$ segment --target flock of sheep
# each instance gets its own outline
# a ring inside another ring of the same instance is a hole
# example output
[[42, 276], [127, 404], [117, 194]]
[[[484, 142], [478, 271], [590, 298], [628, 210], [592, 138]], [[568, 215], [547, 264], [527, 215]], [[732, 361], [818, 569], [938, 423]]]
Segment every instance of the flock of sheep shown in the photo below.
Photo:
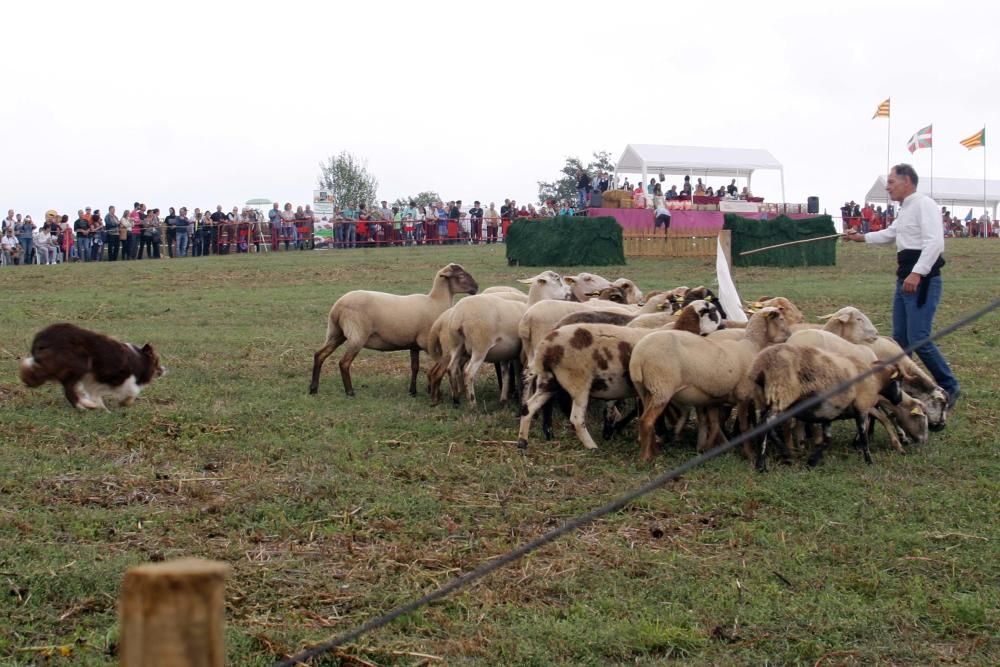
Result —
[[[316, 394], [323, 363], [340, 345], [345, 349], [339, 363], [345, 393], [354, 396], [350, 368], [360, 349], [411, 351], [410, 395], [416, 395], [420, 351], [428, 352], [434, 363], [427, 376], [433, 404], [440, 402], [442, 381], [448, 377], [455, 406], [464, 392], [470, 406], [476, 406], [474, 379], [484, 362], [496, 365], [503, 404], [514, 390], [521, 402], [518, 444], [525, 448], [534, 415], [542, 409], [544, 436], [551, 438], [552, 406], [561, 403], [584, 447], [597, 448], [585, 422], [590, 398], [606, 400], [604, 434], [607, 438], [637, 415], [641, 461], [650, 462], [657, 450], [657, 434], [665, 439], [680, 432], [693, 408], [698, 421], [698, 451], [714, 447], [735, 429], [742, 431], [876, 366], [877, 372], [785, 423], [782, 434], [773, 429], [744, 453], [763, 470], [769, 441], [787, 462], [790, 445], [810, 439], [815, 443], [807, 463], [817, 465], [830, 443], [831, 421], [853, 419], [857, 433], [854, 443], [870, 464], [869, 440], [876, 421], [884, 425], [893, 446], [902, 453], [904, 441], [926, 442], [929, 431], [945, 427], [947, 394], [907, 356], [885, 364], [903, 351], [893, 339], [881, 336], [868, 317], [851, 305], [823, 317], [825, 325], [807, 323], [802, 312], [785, 297], [764, 298], [748, 307], [749, 322], [731, 321], [710, 289], [681, 287], [644, 294], [633, 281], [622, 278], [612, 282], [589, 272], [567, 277], [549, 270], [521, 281], [529, 291], [502, 285], [483, 290], [462, 266], [452, 263], [438, 271], [429, 294], [399, 295], [360, 290], [345, 293], [331, 308], [325, 345], [315, 353], [310, 392]], [[622, 417], [623, 400], [635, 397], [637, 408]], [[457, 294], [469, 295], [452, 304]]]

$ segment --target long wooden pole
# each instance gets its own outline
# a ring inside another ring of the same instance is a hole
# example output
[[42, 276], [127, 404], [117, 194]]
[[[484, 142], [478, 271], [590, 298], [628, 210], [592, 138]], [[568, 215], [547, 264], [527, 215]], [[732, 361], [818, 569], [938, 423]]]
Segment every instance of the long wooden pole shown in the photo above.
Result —
[[794, 241], [768, 246], [747, 251], [741, 252], [739, 256], [744, 256], [757, 253], [779, 248], [795, 245], [808, 243], [837, 238], [844, 238], [842, 233], [835, 234], [812, 238]]

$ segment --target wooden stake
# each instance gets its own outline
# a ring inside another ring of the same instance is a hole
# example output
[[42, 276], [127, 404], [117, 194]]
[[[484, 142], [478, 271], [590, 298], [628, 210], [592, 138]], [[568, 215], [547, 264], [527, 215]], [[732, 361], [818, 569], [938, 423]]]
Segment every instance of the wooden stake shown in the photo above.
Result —
[[223, 635], [224, 615], [224, 581], [230, 569], [225, 563], [190, 558], [167, 562], [141, 565], [130, 569], [125, 574], [119, 608], [121, 635], [119, 653], [121, 667], [223, 667], [225, 660]]
[[794, 241], [768, 246], [747, 251], [741, 252], [739, 256], [744, 256], [783, 247], [814, 242], [836, 238], [842, 238], [843, 234], [838, 233], [824, 236]]

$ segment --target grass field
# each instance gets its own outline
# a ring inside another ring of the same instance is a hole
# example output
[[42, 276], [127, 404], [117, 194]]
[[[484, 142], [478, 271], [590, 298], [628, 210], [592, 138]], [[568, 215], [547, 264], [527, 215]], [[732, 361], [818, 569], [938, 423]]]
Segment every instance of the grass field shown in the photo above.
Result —
[[[536, 425], [528, 451], [517, 450], [514, 409], [499, 409], [492, 371], [479, 378], [480, 411], [430, 406], [426, 394], [407, 397], [408, 354], [363, 352], [354, 365], [355, 399], [344, 396], [333, 358], [326, 366], [317, 397], [306, 394], [313, 352], [322, 344], [328, 307], [346, 290], [366, 287], [398, 293], [427, 292], [434, 272], [447, 261], [460, 261], [485, 288], [537, 272], [506, 267], [502, 246], [307, 253], [1, 269], [0, 374], [0, 664], [36, 664], [45, 646], [74, 644], [73, 655], [51, 664], [115, 665], [117, 596], [124, 569], [140, 562], [193, 555], [226, 561], [234, 568], [227, 589], [227, 648], [231, 665], [259, 665], [353, 627], [665, 471], [693, 455], [693, 432], [649, 466], [638, 465], [634, 430], [590, 453], [582, 448], [565, 419], [557, 419], [557, 440], [544, 442]], [[1000, 397], [1000, 320], [994, 313], [940, 344], [963, 382], [963, 401], [947, 429], [905, 457], [891, 452], [880, 431], [871, 468], [846, 443], [846, 425], [822, 468], [810, 471], [799, 465], [756, 475], [736, 454], [709, 463], [674, 484], [478, 583], [359, 641], [320, 664], [415, 665], [425, 653], [457, 665], [762, 664], [845, 665], [1000, 664]], [[17, 358], [27, 354], [35, 331], [54, 321], [72, 321], [131, 341], [155, 343], [170, 373], [146, 390], [132, 409], [83, 414], [71, 409], [55, 385], [28, 391], [16, 379]], [[810, 316], [857, 304], [888, 333], [894, 252], [852, 244], [838, 249], [838, 266], [812, 269], [737, 269], [735, 277], [744, 296], [788, 295]], [[941, 327], [998, 296], [999, 242], [948, 240], [945, 297], [936, 321]], [[646, 289], [713, 282], [715, 265], [706, 261], [633, 261], [626, 267], [594, 269], [611, 278], [626, 274]]]

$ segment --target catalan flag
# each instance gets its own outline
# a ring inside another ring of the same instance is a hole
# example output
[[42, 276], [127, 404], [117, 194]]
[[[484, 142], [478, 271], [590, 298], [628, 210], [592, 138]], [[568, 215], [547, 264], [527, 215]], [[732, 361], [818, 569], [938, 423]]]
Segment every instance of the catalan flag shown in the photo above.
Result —
[[872, 118], [886, 117], [890, 117], [890, 98], [888, 98], [880, 104]]
[[968, 149], [972, 149], [981, 146], [985, 146], [985, 126], [983, 129], [967, 138], [960, 141], [960, 143]]

